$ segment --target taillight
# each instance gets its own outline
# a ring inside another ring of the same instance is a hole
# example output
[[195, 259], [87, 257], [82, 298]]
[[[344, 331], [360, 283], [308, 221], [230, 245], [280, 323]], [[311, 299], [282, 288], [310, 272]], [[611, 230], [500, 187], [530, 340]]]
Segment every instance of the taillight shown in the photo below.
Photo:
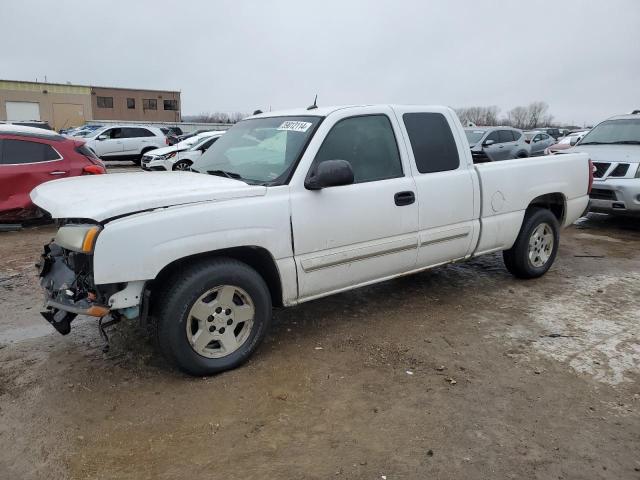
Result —
[[102, 167], [98, 165], [92, 164], [93, 165], [88, 165], [84, 167], [83, 168], [83, 175], [88, 175], [105, 174], [106, 170]]
[[595, 168], [591, 159], [588, 160], [589, 170], [589, 177], [588, 190], [588, 194], [592, 193], [591, 192], [594, 178], [594, 172]]
[[167, 137], [165, 137], [165, 141], [166, 145], [168, 145], [169, 147], [170, 143], [169, 138]]

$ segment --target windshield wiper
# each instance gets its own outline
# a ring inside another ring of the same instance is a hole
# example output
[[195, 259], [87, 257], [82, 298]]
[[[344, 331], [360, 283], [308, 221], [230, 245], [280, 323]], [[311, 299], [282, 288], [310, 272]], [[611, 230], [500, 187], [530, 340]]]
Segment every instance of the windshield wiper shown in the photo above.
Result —
[[234, 179], [242, 180], [242, 176], [240, 174], [223, 170], [207, 170], [207, 173], [211, 175], [222, 176], [229, 178]]
[[627, 140], [623, 141], [613, 142], [616, 144], [621, 144], [636, 145], [640, 145], [640, 141], [636, 140]]
[[610, 142], [604, 142], [593, 141], [589, 142], [584, 142], [577, 144], [580, 145], [603, 145], [610, 144]]

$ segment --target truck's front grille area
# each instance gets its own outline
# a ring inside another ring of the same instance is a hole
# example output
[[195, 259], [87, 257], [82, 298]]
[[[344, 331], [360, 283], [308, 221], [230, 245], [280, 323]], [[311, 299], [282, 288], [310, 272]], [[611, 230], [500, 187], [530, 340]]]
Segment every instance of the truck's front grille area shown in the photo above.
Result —
[[596, 188], [592, 188], [590, 195], [590, 199], [602, 200], [606, 200], [617, 201], [617, 196], [613, 190], [602, 189]]
[[594, 168], [595, 166], [594, 178], [602, 178], [611, 165], [610, 163], [600, 162], [593, 162]]
[[621, 163], [616, 166], [616, 167], [611, 173], [609, 176], [612, 177], [622, 177], [626, 175], [628, 171], [630, 165], [627, 163]]

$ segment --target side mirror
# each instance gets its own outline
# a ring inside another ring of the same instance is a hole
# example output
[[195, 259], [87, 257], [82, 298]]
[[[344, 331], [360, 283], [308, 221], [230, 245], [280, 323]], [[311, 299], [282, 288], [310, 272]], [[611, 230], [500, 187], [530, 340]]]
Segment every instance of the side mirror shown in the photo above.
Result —
[[570, 146], [575, 146], [579, 139], [577, 137], [572, 139], [570, 141]]
[[307, 177], [305, 181], [305, 188], [312, 190], [318, 190], [329, 187], [352, 184], [354, 181], [354, 175], [350, 163], [344, 160], [326, 160], [319, 163], [316, 167]]
[[103, 134], [96, 137], [98, 138], [96, 139], [100, 141], [108, 139], [108, 136]]
[[483, 146], [489, 146], [494, 144], [496, 142], [493, 140], [486, 140], [483, 142]]

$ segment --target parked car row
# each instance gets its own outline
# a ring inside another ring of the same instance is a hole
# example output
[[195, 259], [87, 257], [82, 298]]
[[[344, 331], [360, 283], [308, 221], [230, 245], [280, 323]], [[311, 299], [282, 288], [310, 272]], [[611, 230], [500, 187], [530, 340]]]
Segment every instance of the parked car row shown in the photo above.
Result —
[[[583, 131], [571, 133], [567, 130], [554, 128], [544, 128], [527, 131], [523, 131], [510, 127], [472, 127], [464, 129], [470, 145], [474, 162], [479, 163], [551, 154], [575, 144], [587, 131]], [[553, 136], [560, 135], [566, 132], [568, 136], [560, 137]]]
[[157, 171], [188, 170], [191, 166], [225, 131], [207, 131], [188, 138], [174, 145], [167, 147], [149, 151], [143, 156], [141, 166], [143, 170], [150, 171]]

